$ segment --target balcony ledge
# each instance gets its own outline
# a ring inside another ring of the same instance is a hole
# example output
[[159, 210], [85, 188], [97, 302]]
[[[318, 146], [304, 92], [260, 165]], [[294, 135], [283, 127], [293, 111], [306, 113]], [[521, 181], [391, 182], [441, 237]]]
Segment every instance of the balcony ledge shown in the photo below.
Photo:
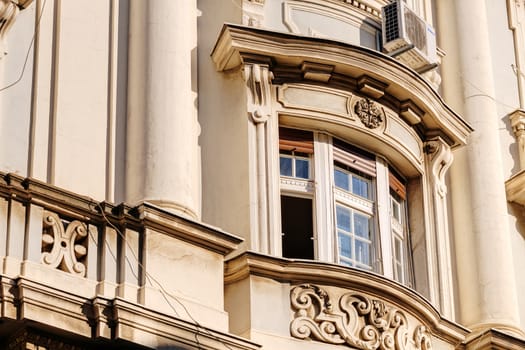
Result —
[[278, 258], [252, 252], [247, 252], [227, 261], [225, 267], [225, 285], [229, 285], [254, 276], [266, 278], [293, 285], [315, 284], [346, 289], [365, 293], [372, 297], [377, 298], [395, 306], [419, 319], [430, 331], [435, 336], [453, 344], [459, 345], [470, 331], [462, 326], [443, 318], [437, 310], [423, 297], [413, 290], [377, 274], [333, 264], [321, 262]]

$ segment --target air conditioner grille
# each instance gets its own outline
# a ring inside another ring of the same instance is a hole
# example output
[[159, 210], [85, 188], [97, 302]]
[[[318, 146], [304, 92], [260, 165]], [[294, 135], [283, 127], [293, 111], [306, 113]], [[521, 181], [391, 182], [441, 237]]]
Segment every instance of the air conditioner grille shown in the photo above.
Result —
[[408, 38], [414, 46], [426, 54], [428, 51], [427, 47], [426, 32], [426, 25], [424, 21], [411, 11], [404, 11], [406, 34]]
[[394, 2], [384, 7], [384, 23], [386, 24], [384, 30], [385, 42], [389, 42], [398, 39], [400, 36], [399, 30], [400, 32], [398, 17], [397, 19], [398, 13], [398, 2]]

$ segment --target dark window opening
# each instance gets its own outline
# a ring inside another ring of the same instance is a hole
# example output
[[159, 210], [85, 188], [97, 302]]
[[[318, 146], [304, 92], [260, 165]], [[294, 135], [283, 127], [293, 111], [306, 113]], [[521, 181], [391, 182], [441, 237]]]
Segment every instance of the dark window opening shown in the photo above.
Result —
[[281, 211], [282, 233], [283, 233], [282, 240], [283, 257], [289, 258], [310, 259], [314, 259], [313, 234], [312, 199], [285, 196], [281, 196]]

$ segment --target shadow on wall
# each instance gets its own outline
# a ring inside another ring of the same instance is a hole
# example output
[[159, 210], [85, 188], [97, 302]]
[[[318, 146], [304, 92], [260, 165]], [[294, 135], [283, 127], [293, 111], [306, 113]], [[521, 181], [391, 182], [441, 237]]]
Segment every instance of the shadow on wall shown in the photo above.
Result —
[[524, 207], [519, 204], [513, 203], [508, 203], [508, 210], [509, 214], [515, 216], [517, 219], [515, 223], [515, 226], [517, 230], [525, 240], [525, 223], [525, 211]]

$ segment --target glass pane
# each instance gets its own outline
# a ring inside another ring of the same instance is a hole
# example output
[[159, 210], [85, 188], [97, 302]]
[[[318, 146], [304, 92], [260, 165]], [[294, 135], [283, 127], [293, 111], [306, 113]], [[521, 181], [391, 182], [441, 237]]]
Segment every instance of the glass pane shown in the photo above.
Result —
[[337, 221], [337, 225], [338, 229], [341, 229], [348, 232], [351, 232], [351, 215], [350, 210], [342, 206], [338, 205], [336, 209]]
[[362, 237], [368, 239], [370, 239], [369, 221], [370, 221], [368, 217], [364, 215], [358, 213], [354, 213], [354, 232], [357, 236]]
[[404, 282], [403, 275], [403, 269], [401, 264], [397, 263], [396, 264], [396, 268], [395, 266], [396, 271], [395, 272], [396, 274], [395, 279], [399, 282], [403, 283]]
[[308, 179], [309, 177], [309, 161], [304, 159], [297, 159], [295, 160], [296, 164], [296, 172], [295, 176], [299, 178]]
[[352, 176], [352, 193], [353, 193], [360, 196], [365, 198], [369, 198], [369, 181], [358, 177]]
[[339, 233], [339, 255], [344, 257], [351, 258], [352, 258], [352, 240], [350, 236], [343, 234]]
[[338, 169], [334, 169], [334, 178], [335, 186], [342, 189], [349, 191], [350, 189], [349, 178], [349, 174], [346, 173]]
[[361, 263], [365, 265], [370, 266], [370, 243], [358, 240], [355, 241], [356, 249], [356, 260]]
[[396, 261], [402, 262], [402, 242], [399, 238], [395, 237], [394, 239], [395, 257], [394, 257]]
[[292, 159], [287, 157], [282, 157], [281, 155], [280, 160], [280, 175], [287, 176], [292, 176]]
[[400, 204], [393, 198], [391, 198], [392, 210], [392, 215], [395, 220], [400, 223], [401, 223], [401, 215]]

